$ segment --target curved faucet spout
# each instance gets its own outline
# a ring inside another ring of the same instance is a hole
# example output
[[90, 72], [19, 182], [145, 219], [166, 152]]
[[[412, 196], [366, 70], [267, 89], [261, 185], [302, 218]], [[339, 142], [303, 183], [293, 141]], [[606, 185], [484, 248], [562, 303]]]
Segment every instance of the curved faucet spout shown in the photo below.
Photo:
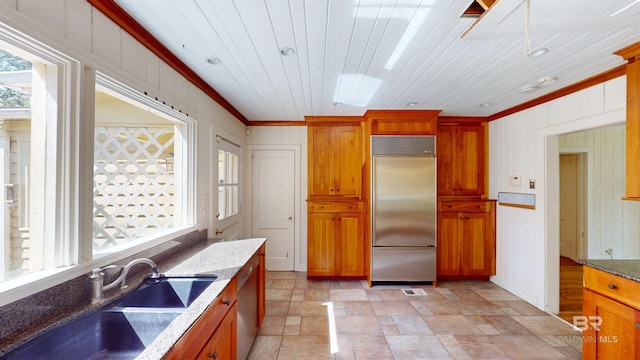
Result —
[[111, 289], [120, 284], [123, 289], [127, 287], [126, 281], [126, 277], [130, 269], [134, 266], [138, 264], [146, 264], [152, 268], [152, 272], [151, 277], [158, 277], [159, 273], [156, 264], [151, 260], [147, 258], [140, 258], [132, 261], [123, 267], [120, 276], [110, 284], [103, 286], [103, 290], [107, 290]]

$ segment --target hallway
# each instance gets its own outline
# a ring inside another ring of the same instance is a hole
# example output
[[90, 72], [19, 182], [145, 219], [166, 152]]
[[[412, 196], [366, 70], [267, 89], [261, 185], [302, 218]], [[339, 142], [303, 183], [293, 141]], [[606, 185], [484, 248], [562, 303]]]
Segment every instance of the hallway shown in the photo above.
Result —
[[[265, 320], [248, 357], [254, 360], [321, 359], [351, 360], [372, 359], [581, 359], [581, 346], [579, 334], [566, 324], [534, 307], [490, 282], [459, 281], [455, 282], [442, 282], [435, 288], [429, 285], [411, 287], [424, 290], [426, 295], [406, 295], [401, 291], [409, 286], [377, 286], [370, 288], [362, 281], [308, 281], [305, 273], [283, 272], [267, 272], [267, 306]], [[326, 302], [331, 302], [334, 306], [338, 349], [334, 354], [330, 354], [330, 336]]]

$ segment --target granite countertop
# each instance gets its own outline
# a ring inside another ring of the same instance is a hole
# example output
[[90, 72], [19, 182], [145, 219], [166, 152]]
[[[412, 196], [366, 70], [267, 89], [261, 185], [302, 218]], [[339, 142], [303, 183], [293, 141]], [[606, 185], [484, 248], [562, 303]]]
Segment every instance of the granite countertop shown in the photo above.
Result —
[[207, 289], [146, 348], [136, 359], [151, 359], [156, 360], [164, 357], [180, 338], [194, 323], [223, 290], [230, 281], [267, 239], [263, 238], [247, 239], [215, 242], [177, 265], [162, 273], [168, 276], [175, 275], [217, 275], [218, 279], [210, 285]]
[[640, 259], [585, 259], [576, 261], [582, 264], [588, 266], [616, 275], [632, 280], [640, 282]]

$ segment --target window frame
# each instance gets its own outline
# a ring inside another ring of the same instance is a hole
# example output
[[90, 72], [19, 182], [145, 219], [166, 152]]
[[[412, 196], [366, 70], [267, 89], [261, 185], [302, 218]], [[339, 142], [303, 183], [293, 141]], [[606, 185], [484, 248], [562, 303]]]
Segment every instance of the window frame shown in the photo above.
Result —
[[[216, 216], [219, 228], [225, 228], [231, 224], [239, 222], [240, 217], [242, 213], [242, 202], [241, 195], [242, 173], [241, 169], [242, 165], [242, 147], [230, 141], [219, 135], [216, 135], [216, 147], [215, 149], [216, 169], [218, 169], [218, 161], [219, 151], [222, 150], [236, 155], [238, 159], [238, 164], [237, 173], [238, 179], [237, 183], [234, 183], [238, 190], [237, 205], [238, 213], [223, 218], [219, 218]], [[217, 174], [217, 180], [215, 185], [216, 197], [218, 201], [215, 208], [219, 208], [220, 195], [220, 191], [219, 176], [220, 178], [219, 170], [216, 170]]]
[[[94, 69], [80, 61], [23, 35], [4, 24], [0, 23], [0, 40], [5, 48], [26, 59], [34, 59], [46, 65], [46, 117], [53, 117], [55, 126], [47, 129], [47, 140], [55, 150], [46, 154], [47, 160], [56, 166], [46, 166], [47, 182], [45, 192], [45, 200], [56, 213], [43, 216], [44, 233], [43, 238], [44, 252], [54, 255], [44, 258], [44, 269], [27, 273], [15, 278], [0, 281], [0, 307], [88, 273], [91, 269], [112, 263], [199, 229], [196, 217], [197, 171], [197, 140], [196, 121], [182, 113], [174, 110], [126, 84]], [[182, 217], [182, 225], [150, 237], [144, 242], [137, 241], [125, 249], [94, 259], [92, 254], [93, 208], [93, 157], [95, 118], [95, 86], [105, 86], [166, 116], [182, 121], [180, 136], [185, 139], [180, 145], [184, 160], [180, 162], [180, 176], [175, 179], [183, 189], [180, 204], [176, 204]]]
[[[143, 106], [146, 110], [162, 117], [169, 117], [182, 123], [182, 126], [175, 128], [175, 141], [174, 145], [175, 157], [180, 157], [180, 161], [174, 161], [174, 167], [175, 181], [174, 188], [181, 188], [180, 201], [175, 204], [175, 216], [180, 218], [182, 225], [171, 228], [163, 232], [141, 237], [130, 243], [118, 246], [115, 253], [106, 252], [100, 255], [99, 259], [107, 258], [113, 255], [125, 252], [131, 255], [141, 250], [132, 251], [128, 249], [149, 248], [144, 244], [151, 243], [155, 245], [166, 241], [167, 236], [171, 239], [184, 233], [183, 229], [194, 230], [197, 223], [195, 208], [197, 191], [196, 184], [197, 175], [196, 158], [196, 121], [192, 118], [163, 104], [148, 96], [133, 89], [101, 72], [96, 72], [95, 81], [95, 86], [115, 97], [128, 102], [133, 101], [138, 103], [132, 106]], [[91, 239], [85, 244], [83, 258], [93, 259], [93, 226], [87, 238]], [[91, 184], [93, 184], [93, 142], [95, 126], [93, 126], [91, 140]], [[91, 188], [91, 213], [93, 213], [93, 188]], [[155, 238], [164, 239], [156, 244]], [[89, 222], [93, 224], [93, 216], [90, 216]], [[95, 120], [91, 123], [95, 125]]]

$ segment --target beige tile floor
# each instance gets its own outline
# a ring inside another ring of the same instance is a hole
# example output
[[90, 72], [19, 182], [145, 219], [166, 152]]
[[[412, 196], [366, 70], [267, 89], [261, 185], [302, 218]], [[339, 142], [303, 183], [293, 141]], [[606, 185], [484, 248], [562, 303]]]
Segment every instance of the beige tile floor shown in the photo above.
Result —
[[[267, 272], [266, 317], [249, 355], [249, 359], [261, 360], [312, 359], [358, 360], [375, 359], [581, 359], [581, 337], [567, 324], [539, 310], [491, 282], [462, 281], [458, 282], [440, 282], [436, 288], [429, 285], [413, 286], [424, 290], [427, 295], [407, 296], [401, 290], [410, 286], [375, 286], [371, 289], [364, 281], [312, 281], [306, 279], [306, 273], [284, 272]], [[328, 308], [333, 307], [338, 351], [331, 354]]]

